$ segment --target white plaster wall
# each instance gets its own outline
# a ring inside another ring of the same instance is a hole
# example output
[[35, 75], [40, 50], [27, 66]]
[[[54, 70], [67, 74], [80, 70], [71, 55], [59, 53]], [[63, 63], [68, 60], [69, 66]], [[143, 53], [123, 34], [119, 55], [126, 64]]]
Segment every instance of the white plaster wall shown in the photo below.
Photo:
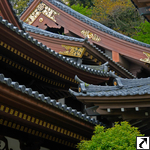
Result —
[[18, 140], [8, 137], [5, 136], [5, 137], [8, 141], [8, 146], [9, 150], [11, 148], [14, 150], [22, 150], [20, 148], [20, 144]]
[[65, 98], [62, 98], [57, 101], [61, 103], [61, 104], [65, 104]]

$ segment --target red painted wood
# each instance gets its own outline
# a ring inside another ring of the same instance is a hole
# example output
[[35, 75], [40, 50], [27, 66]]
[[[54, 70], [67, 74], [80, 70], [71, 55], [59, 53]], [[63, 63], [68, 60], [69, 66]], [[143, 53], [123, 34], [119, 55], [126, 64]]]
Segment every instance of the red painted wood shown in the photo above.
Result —
[[119, 62], [119, 53], [118, 53], [114, 51], [112, 51], [112, 57], [113, 61], [118, 62]]
[[[98, 45], [109, 50], [116, 52], [121, 54], [132, 58], [138, 60], [142, 58], [145, 58], [145, 54], [144, 56], [143, 52], [150, 52], [150, 49], [142, 46], [125, 41], [110, 35], [99, 30], [77, 19], [61, 10], [46, 0], [42, 0], [42, 1], [57, 12], [61, 14], [60, 15], [56, 15], [55, 17], [57, 24], [64, 27], [65, 29], [74, 33], [81, 37], [85, 38], [81, 33], [82, 30], [88, 30], [95, 34], [97, 34], [101, 39], [101, 41], [100, 42], [96, 42], [91, 40], [88, 41], [90, 41], [97, 44]], [[24, 16], [31, 13], [31, 10], [30, 12], [29, 9], [24, 13]], [[32, 6], [28, 7], [32, 10], [34, 5], [30, 5]], [[36, 23], [37, 26], [37, 21], [35, 21]], [[22, 17], [21, 17], [22, 19], [24, 18]]]
[[[69, 77], [74, 78], [74, 76], [78, 74], [79, 78], [80, 78], [86, 82], [96, 84], [109, 80], [109, 78], [107, 77], [101, 77], [101, 76], [90, 73], [87, 72], [72, 66], [65, 62], [58, 59], [52, 55], [46, 52], [39, 47], [38, 47], [27, 40], [24, 40], [26, 39], [20, 37], [18, 34], [13, 32], [3, 25], [0, 25], [0, 30], [3, 32], [0, 32], [0, 39], [4, 42], [12, 46], [21, 52], [42, 63], [65, 75]], [[69, 82], [68, 80], [67, 82]]]

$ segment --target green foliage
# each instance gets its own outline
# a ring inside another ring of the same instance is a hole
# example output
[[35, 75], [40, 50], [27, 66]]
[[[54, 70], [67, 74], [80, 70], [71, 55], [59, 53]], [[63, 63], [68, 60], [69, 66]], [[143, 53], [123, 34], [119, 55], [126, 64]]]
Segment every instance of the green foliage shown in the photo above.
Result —
[[93, 0], [66, 0], [68, 1], [70, 6], [74, 5], [75, 3], [75, 5], [80, 4], [78, 5], [83, 5], [83, 7], [91, 8], [89, 7], [93, 6]]
[[89, 7], [93, 6], [93, 0], [68, 0], [70, 6], [80, 4], [78, 5], [83, 5], [83, 7], [91, 8]]
[[140, 133], [136, 127], [131, 127], [131, 125], [127, 122], [121, 122], [121, 124], [115, 123], [115, 126], [111, 128], [107, 129], [106, 129], [102, 126], [99, 125], [95, 127], [94, 135], [92, 136], [91, 140], [88, 141], [84, 140], [80, 142], [77, 146], [78, 149], [81, 150], [136, 150], [136, 136], [145, 136], [141, 134]]
[[92, 12], [92, 19], [93, 19], [103, 24], [104, 25], [128, 36], [132, 36], [137, 31], [135, 27], [135, 26], [139, 26], [143, 19], [138, 13], [136, 10], [136, 9], [131, 2], [132, 1], [126, 0], [105, 0], [98, 1], [100, 0], [94, 0], [94, 6]]
[[28, 0], [11, 0], [14, 4], [14, 9], [18, 10], [17, 11], [18, 16], [27, 6], [27, 3], [30, 1]]
[[87, 6], [85, 8], [82, 3], [81, 5], [79, 4], [75, 5], [75, 4], [71, 6], [71, 8], [84, 15], [90, 17], [92, 14], [92, 9], [89, 8], [89, 10]]
[[137, 34], [132, 37], [137, 40], [145, 43], [150, 44], [150, 23], [146, 21], [143, 23], [141, 23], [139, 27], [136, 28], [140, 31], [138, 32], [137, 33]]

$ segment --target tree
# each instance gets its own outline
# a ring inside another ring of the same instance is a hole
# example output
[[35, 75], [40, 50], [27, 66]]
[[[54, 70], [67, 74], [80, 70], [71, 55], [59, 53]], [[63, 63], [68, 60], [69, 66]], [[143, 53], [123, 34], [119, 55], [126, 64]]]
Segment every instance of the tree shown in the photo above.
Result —
[[18, 16], [27, 6], [27, 5], [30, 0], [11, 0], [11, 1], [13, 4], [14, 9], [18, 10], [17, 11]]
[[75, 5], [80, 4], [78, 5], [83, 5], [83, 7], [91, 8], [89, 7], [93, 6], [93, 0], [66, 0], [68, 1], [70, 6], [74, 5], [75, 3]]
[[92, 9], [88, 8], [88, 6], [84, 7], [82, 3], [82, 5], [79, 4], [75, 5], [75, 4], [71, 6], [71, 8], [82, 14], [86, 16], [91, 17], [92, 13]]
[[136, 33], [137, 34], [132, 37], [137, 40], [145, 43], [150, 44], [150, 23], [146, 21], [143, 23], [141, 23], [139, 27], [136, 28], [140, 31]]
[[140, 24], [143, 20], [139, 14], [136, 9], [133, 5], [130, 0], [94, 0], [94, 6], [92, 12], [92, 19], [93, 19], [103, 24], [104, 25], [128, 36], [132, 36], [137, 31], [135, 27], [135, 26], [139, 26]]
[[94, 134], [91, 139], [92, 140], [87, 141], [85, 140], [80, 142], [77, 146], [78, 149], [81, 150], [136, 150], [136, 136], [145, 136], [141, 134], [140, 133], [136, 127], [131, 127], [131, 125], [127, 122], [121, 122], [121, 124], [117, 123], [115, 123], [115, 126], [111, 128], [107, 129], [106, 130], [103, 126], [97, 125], [95, 128]]

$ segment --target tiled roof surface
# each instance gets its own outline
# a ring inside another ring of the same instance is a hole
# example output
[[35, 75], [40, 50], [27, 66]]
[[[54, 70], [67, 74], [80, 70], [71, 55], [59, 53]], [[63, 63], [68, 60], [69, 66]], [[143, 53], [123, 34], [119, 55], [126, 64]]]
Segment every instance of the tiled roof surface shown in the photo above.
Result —
[[32, 43], [41, 48], [41, 50], [43, 50], [50, 54], [51, 55], [52, 55], [58, 59], [59, 59], [68, 64], [72, 65], [72, 66], [84, 71], [88, 72], [89, 73], [101, 76], [108, 77], [114, 77], [114, 72], [106, 72], [106, 73], [102, 71], [92, 69], [79, 64], [78, 64], [72, 60], [71, 60], [68, 58], [58, 53], [53, 50], [52, 50], [45, 45], [44, 45], [40, 42], [29, 35], [29, 33], [25, 32], [22, 30], [20, 30], [12, 24], [10, 23], [6, 20], [4, 20], [0, 15], [0, 24], [2, 24], [6, 26], [7, 28], [11, 29], [11, 30], [19, 35]]
[[112, 62], [113, 63], [118, 67], [128, 74], [134, 78], [136, 77], [126, 69], [117, 63], [112, 60], [113, 59], [109, 57], [102, 51], [94, 45], [89, 42], [88, 40], [80, 38], [72, 37], [58, 34], [47, 31], [44, 30], [33, 26], [25, 23], [23, 23], [23, 27], [26, 29], [24, 30], [35, 33], [42, 35], [51, 37], [55, 38], [60, 39], [71, 41], [84, 42], [86, 42], [90, 45], [97, 51], [107, 59], [107, 60]]
[[25, 23], [23, 23], [23, 27], [26, 29], [24, 30], [35, 33], [42, 35], [51, 37], [61, 39], [72, 41], [82, 42], [86, 41], [82, 38], [79, 38], [67, 36], [54, 33], [41, 29]]
[[88, 41], [84, 41], [86, 42], [90, 45], [97, 51], [107, 59], [107, 61], [110, 61], [121, 69], [128, 74], [134, 78], [136, 77], [133, 75], [133, 74], [123, 67], [118, 63], [114, 61], [112, 61], [114, 60], [105, 53], [98, 48], [94, 45]]
[[[150, 45], [136, 40], [124, 35], [113, 30], [109, 28], [94, 20], [93, 20], [90, 18], [81, 14], [74, 10], [62, 3], [58, 1], [54, 0], [47, 0], [51, 3], [60, 9], [76, 18], [81, 21], [99, 30], [109, 34], [120, 39], [136, 44], [144, 47], [150, 48]], [[25, 10], [29, 7], [33, 0], [29, 3], [28, 7]], [[22, 15], [25, 11], [21, 14]]]
[[67, 107], [67, 105], [63, 104], [59, 103], [61, 102], [56, 102], [56, 100], [52, 100], [50, 97], [46, 97], [42, 94], [39, 94], [38, 91], [34, 91], [30, 88], [26, 88], [25, 85], [19, 85], [19, 83], [18, 82], [14, 82], [10, 79], [12, 78], [5, 78], [3, 74], [0, 74], [0, 83], [2, 83], [8, 86], [13, 88], [14, 90], [19, 91], [22, 93], [32, 97], [37, 101], [40, 101], [47, 104], [48, 105], [50, 105], [57, 108], [57, 109], [72, 115], [75, 117], [78, 117], [79, 119], [83, 119], [83, 120], [93, 124], [103, 124], [97, 120], [95, 120], [95, 119], [85, 115], [86, 114], [82, 114], [82, 113], [77, 111], [76, 109], [72, 109], [71, 107]]
[[101, 97], [118, 96], [124, 96], [141, 95], [150, 94], [150, 77], [148, 78], [134, 79], [130, 79], [116, 78], [115, 81], [117, 81], [117, 86], [103, 86], [89, 85], [83, 82], [84, 83], [80, 83], [79, 87], [80, 87], [82, 92], [80, 93], [72, 91], [71, 89], [69, 90], [71, 94], [73, 94], [75, 96], [89, 96], [93, 97], [96, 96]]

